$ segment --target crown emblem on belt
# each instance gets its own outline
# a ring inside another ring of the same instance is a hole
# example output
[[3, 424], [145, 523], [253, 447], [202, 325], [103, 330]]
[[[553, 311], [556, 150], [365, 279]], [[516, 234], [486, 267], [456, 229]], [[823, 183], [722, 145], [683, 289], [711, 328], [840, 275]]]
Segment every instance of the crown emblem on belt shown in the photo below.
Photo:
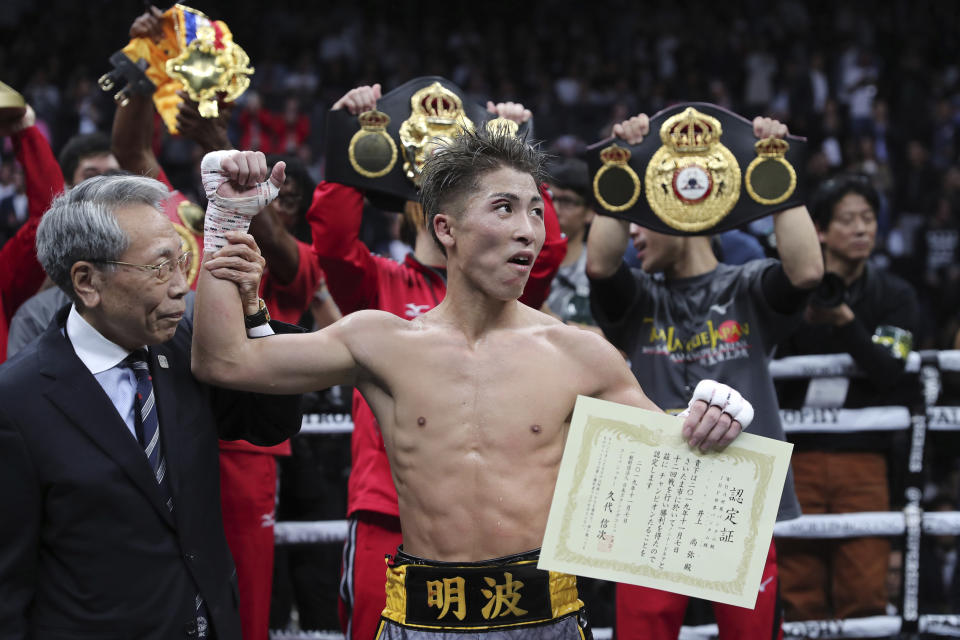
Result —
[[789, 144], [786, 140], [779, 138], [765, 138], [756, 142], [754, 146], [758, 156], [766, 158], [782, 157], [789, 149]]
[[385, 130], [391, 120], [387, 114], [376, 110], [373, 110], [361, 113], [358, 117], [358, 121], [362, 128], [373, 131]]
[[619, 146], [619, 145], [614, 144], [601, 151], [600, 156], [604, 164], [626, 164], [629, 160], [632, 154], [629, 150]]
[[464, 115], [462, 103], [458, 96], [444, 87], [437, 81], [427, 87], [417, 92], [412, 96], [411, 103], [414, 114], [422, 114], [430, 122], [436, 124], [450, 125], [455, 123], [458, 117]]
[[660, 136], [664, 145], [679, 153], [697, 153], [709, 150], [712, 145], [719, 140], [722, 134], [722, 127], [719, 121], [715, 118], [702, 113], [689, 106], [685, 111], [668, 119], [661, 127]]
[[390, 115], [375, 109], [360, 114], [357, 119], [361, 127], [351, 138], [348, 148], [348, 158], [351, 165], [357, 173], [369, 178], [378, 178], [390, 172], [396, 164], [397, 156], [397, 148], [392, 138], [386, 130], [391, 121]]
[[451, 140], [462, 130], [472, 130], [474, 125], [466, 116], [461, 99], [453, 92], [437, 82], [430, 85], [414, 93], [411, 97], [411, 116], [401, 124], [399, 132], [404, 158], [403, 168], [406, 177], [419, 186], [423, 165], [439, 144]]
[[775, 205], [785, 201], [794, 194], [797, 184], [796, 169], [786, 160], [785, 155], [791, 146], [786, 140], [771, 137], [758, 140], [754, 146], [757, 157], [748, 165], [745, 175], [745, 187], [747, 192], [754, 201], [766, 205]]
[[678, 230], [694, 232], [712, 228], [731, 211], [739, 199], [741, 186], [741, 171], [735, 156], [721, 143], [722, 129], [720, 120], [688, 106], [684, 111], [665, 120], [660, 129], [661, 146], [654, 154], [646, 168], [645, 187], [650, 208], [665, 223]]

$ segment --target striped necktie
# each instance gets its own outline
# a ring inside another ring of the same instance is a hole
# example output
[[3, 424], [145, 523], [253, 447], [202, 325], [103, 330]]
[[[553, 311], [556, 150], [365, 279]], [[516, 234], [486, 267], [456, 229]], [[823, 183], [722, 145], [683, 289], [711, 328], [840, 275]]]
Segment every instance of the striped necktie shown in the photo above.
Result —
[[173, 512], [173, 500], [166, 474], [166, 460], [163, 454], [160, 438], [158, 417], [152, 380], [145, 350], [141, 349], [133, 352], [124, 360], [124, 365], [132, 369], [136, 377], [137, 387], [134, 402], [134, 410], [139, 438], [169, 510]]
[[[166, 474], [166, 460], [163, 454], [159, 431], [159, 424], [154, 392], [148, 363], [146, 350], [140, 349], [132, 352], [121, 364], [132, 369], [137, 381], [137, 388], [134, 400], [134, 409], [138, 438], [152, 469], [168, 509], [172, 512], [174, 507], [168, 480]], [[208, 614], [202, 597], [198, 593], [195, 598], [196, 622], [190, 635], [201, 638], [208, 637]]]

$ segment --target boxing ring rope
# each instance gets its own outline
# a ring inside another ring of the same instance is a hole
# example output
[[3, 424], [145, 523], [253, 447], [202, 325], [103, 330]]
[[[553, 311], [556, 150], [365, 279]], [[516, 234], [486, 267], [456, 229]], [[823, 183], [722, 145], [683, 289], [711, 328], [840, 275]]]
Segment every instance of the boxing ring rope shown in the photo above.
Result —
[[[841, 538], [871, 536], [899, 536], [905, 533], [905, 514], [896, 512], [864, 512], [853, 514], [805, 515], [793, 520], [776, 523], [773, 534], [778, 537], [805, 538]], [[313, 522], [276, 522], [274, 531], [276, 544], [305, 544], [342, 542], [346, 536], [348, 525], [346, 520]], [[923, 513], [921, 522], [922, 532], [927, 535], [946, 535], [960, 533], [960, 512]]]
[[[786, 433], [878, 431], [911, 431], [907, 470], [906, 507], [900, 512], [867, 512], [848, 514], [805, 515], [790, 521], [778, 522], [773, 529], [776, 537], [811, 538], [840, 538], [864, 536], [904, 537], [903, 597], [900, 615], [783, 623], [784, 638], [872, 638], [902, 634], [928, 633], [960, 638], [960, 615], [918, 615], [920, 539], [924, 535], [960, 535], [960, 512], [923, 513], [921, 506], [924, 445], [927, 431], [960, 431], [960, 406], [941, 406], [933, 404], [940, 392], [940, 371], [960, 371], [960, 350], [911, 352], [907, 358], [906, 371], [918, 374], [923, 388], [925, 403], [913, 411], [903, 406], [881, 406], [858, 409], [805, 408], [797, 410], [781, 410], [781, 419]], [[774, 378], [786, 379], [842, 376], [859, 377], [863, 375], [847, 353], [788, 357], [772, 361], [769, 369]], [[278, 522], [275, 526], [275, 544], [341, 543], [347, 534], [347, 520], [309, 522]], [[303, 416], [301, 434], [340, 434], [352, 432], [353, 424], [350, 414], [311, 414]], [[342, 633], [327, 631], [274, 631], [269, 632], [271, 640], [343, 640]], [[708, 640], [717, 637], [717, 625], [683, 626], [679, 640]], [[612, 628], [594, 628], [596, 640], [611, 640]]]

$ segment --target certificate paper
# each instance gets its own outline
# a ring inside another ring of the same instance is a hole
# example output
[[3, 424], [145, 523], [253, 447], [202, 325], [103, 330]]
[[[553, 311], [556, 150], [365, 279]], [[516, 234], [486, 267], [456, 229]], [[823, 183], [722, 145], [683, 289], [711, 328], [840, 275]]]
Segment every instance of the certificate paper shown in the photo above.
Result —
[[753, 609], [755, 604], [793, 445], [744, 432], [721, 453], [692, 451], [681, 436], [682, 418], [581, 396], [576, 403], [554, 493], [538, 568], [660, 589]]

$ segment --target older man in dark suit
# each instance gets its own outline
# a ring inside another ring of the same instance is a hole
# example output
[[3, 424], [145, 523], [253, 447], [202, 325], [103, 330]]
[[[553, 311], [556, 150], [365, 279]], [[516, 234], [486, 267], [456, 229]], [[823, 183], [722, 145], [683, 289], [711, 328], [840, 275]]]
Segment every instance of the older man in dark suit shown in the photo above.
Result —
[[[158, 638], [199, 637], [240, 638], [235, 572], [223, 531], [218, 490], [217, 438], [242, 439], [268, 446], [292, 436], [300, 425], [298, 398], [235, 393], [200, 384], [190, 373], [191, 320], [184, 315], [189, 259], [182, 251], [180, 238], [159, 207], [168, 193], [161, 183], [134, 175], [92, 178], [56, 200], [38, 228], [38, 258], [53, 280], [70, 296], [73, 304], [62, 310], [45, 334], [0, 368], [0, 562], [0, 638]], [[267, 320], [258, 311], [256, 286], [260, 273], [256, 267], [249, 272], [248, 330], [253, 335], [267, 327], [249, 328]]]

